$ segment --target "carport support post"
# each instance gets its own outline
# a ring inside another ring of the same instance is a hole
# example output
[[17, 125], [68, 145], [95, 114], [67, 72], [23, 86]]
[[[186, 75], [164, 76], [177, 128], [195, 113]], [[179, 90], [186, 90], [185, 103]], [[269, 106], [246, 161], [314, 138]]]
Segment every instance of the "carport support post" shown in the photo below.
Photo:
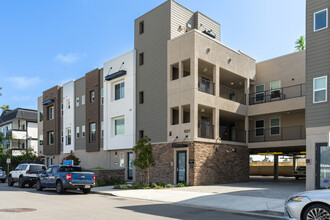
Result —
[[297, 164], [297, 160], [296, 156], [293, 156], [293, 171], [297, 170], [296, 169]]
[[279, 172], [278, 171], [278, 164], [279, 166], [278, 161], [279, 161], [278, 158], [279, 158], [278, 155], [274, 155], [274, 180], [277, 181], [278, 179]]

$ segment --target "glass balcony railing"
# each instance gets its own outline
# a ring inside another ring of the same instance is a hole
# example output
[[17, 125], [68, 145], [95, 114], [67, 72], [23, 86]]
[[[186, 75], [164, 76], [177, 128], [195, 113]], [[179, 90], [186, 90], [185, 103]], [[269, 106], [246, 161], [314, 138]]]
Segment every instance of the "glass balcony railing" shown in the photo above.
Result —
[[198, 85], [199, 91], [213, 95], [215, 94], [215, 89], [214, 91], [215, 85], [215, 84], [209, 80], [208, 79], [200, 78], [198, 80]]
[[246, 95], [244, 93], [237, 90], [232, 89], [222, 85], [220, 85], [220, 97], [242, 104], [246, 105]]
[[220, 126], [219, 129], [219, 136], [221, 139], [222, 140], [228, 141], [239, 142], [246, 143], [246, 131], [244, 130], [237, 129], [224, 126]]
[[198, 137], [212, 139], [214, 139], [214, 126], [212, 125], [200, 123], [198, 125]]

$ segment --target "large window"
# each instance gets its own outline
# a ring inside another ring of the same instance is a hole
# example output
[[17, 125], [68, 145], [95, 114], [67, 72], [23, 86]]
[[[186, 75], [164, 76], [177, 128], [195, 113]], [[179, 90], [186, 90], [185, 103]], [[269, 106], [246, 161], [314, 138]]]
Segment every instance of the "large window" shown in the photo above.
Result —
[[142, 91], [140, 92], [139, 93], [139, 104], [143, 104], [144, 102], [144, 92]]
[[66, 145], [71, 145], [71, 128], [67, 128], [66, 131]]
[[53, 145], [54, 143], [54, 132], [52, 131], [50, 132], [48, 132], [48, 145]]
[[144, 32], [144, 21], [141, 21], [139, 24], [139, 34], [143, 34]]
[[140, 53], [139, 56], [139, 64], [140, 66], [144, 64], [144, 53]]
[[104, 90], [102, 87], [101, 92], [101, 105], [105, 104], [104, 103]]
[[125, 128], [124, 130], [125, 125], [124, 122], [124, 118], [117, 118], [119, 119], [115, 119], [115, 135], [121, 135], [125, 133]]
[[270, 135], [279, 135], [280, 133], [280, 118], [272, 118], [274, 119], [270, 119]]
[[328, 26], [328, 9], [325, 9], [314, 13], [314, 31], [319, 31], [327, 28]]
[[256, 129], [256, 136], [264, 136], [264, 120], [260, 120], [256, 121], [256, 127], [255, 125]]
[[61, 143], [65, 142], [64, 141], [64, 133], [62, 129], [61, 131]]
[[125, 95], [125, 82], [122, 82], [115, 85], [115, 100], [123, 99]]
[[70, 109], [71, 107], [71, 103], [69, 99], [67, 101], [67, 109]]
[[102, 120], [101, 125], [101, 138], [104, 138], [104, 123]]
[[39, 145], [41, 145], [42, 147], [43, 143], [43, 134], [40, 134], [39, 137]]
[[48, 120], [53, 120], [54, 118], [54, 106], [52, 106], [48, 108]]
[[271, 100], [277, 100], [281, 98], [281, 82], [279, 81], [274, 81], [276, 82], [271, 82], [270, 84], [271, 96]]
[[76, 97], [76, 107], [79, 107], [79, 97]]
[[90, 126], [89, 142], [95, 142], [96, 140], [96, 123], [91, 123]]
[[78, 125], [76, 128], [76, 138], [79, 138], [80, 134], [80, 127]]
[[323, 77], [314, 78], [313, 83], [313, 103], [317, 103], [326, 102], [327, 100], [327, 76], [323, 76]]
[[92, 91], [90, 93], [90, 101], [92, 104], [95, 100], [95, 93], [96, 92]]
[[82, 136], [84, 139], [85, 135], [85, 125], [82, 125]]
[[82, 98], [82, 105], [85, 105], [85, 95], [83, 95]]

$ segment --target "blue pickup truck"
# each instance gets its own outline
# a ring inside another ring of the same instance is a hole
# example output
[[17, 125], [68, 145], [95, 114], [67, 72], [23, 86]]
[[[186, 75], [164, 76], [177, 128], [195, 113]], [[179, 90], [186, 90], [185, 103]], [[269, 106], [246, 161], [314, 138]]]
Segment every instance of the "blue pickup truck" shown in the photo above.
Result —
[[78, 166], [58, 165], [51, 166], [45, 171], [39, 174], [37, 179], [36, 186], [36, 190], [40, 191], [44, 188], [56, 188], [56, 192], [60, 194], [64, 193], [65, 189], [80, 189], [85, 195], [91, 192], [91, 188], [95, 186], [95, 174], [90, 172], [82, 172], [82, 168]]

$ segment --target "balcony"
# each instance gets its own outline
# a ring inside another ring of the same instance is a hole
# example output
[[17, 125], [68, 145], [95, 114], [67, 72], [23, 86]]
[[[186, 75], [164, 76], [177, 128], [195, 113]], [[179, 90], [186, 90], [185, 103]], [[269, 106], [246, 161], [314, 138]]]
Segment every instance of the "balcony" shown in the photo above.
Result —
[[201, 78], [199, 78], [198, 81], [198, 87], [199, 91], [213, 95], [215, 94], [215, 83], [214, 83], [207, 79]]
[[306, 132], [305, 125], [301, 126], [287, 127], [274, 127], [270, 129], [264, 129], [250, 130], [249, 133], [249, 143], [266, 142], [281, 141], [302, 140], [306, 139]]
[[12, 129], [6, 132], [6, 136], [10, 136], [13, 138], [11, 139], [15, 139], [19, 140], [17, 139], [23, 140], [27, 139], [26, 136], [26, 129]]
[[219, 129], [219, 136], [221, 139], [221, 140], [237, 142], [246, 143], [246, 131], [244, 130], [237, 129], [229, 127], [224, 126], [220, 126]]
[[236, 102], [240, 103], [241, 104], [246, 105], [246, 96], [243, 92], [236, 90], [230, 88], [222, 85], [220, 85], [220, 97]]
[[198, 137], [202, 138], [213, 139], [214, 139], [214, 126], [212, 125], [201, 123], [199, 123], [198, 126]]
[[249, 105], [252, 105], [264, 103], [277, 101], [295, 98], [300, 97], [302, 97], [306, 95], [306, 91], [305, 84], [299, 84], [294, 86], [284, 87], [279, 89], [273, 90], [269, 90], [262, 92], [254, 93], [250, 93], [249, 98]]

